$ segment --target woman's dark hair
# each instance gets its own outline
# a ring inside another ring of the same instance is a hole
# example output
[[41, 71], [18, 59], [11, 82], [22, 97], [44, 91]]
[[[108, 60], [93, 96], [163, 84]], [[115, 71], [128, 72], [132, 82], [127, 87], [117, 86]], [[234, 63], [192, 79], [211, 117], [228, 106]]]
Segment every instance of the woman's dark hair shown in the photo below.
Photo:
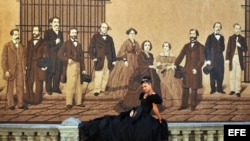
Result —
[[147, 42], [151, 43], [150, 44], [150, 51], [152, 48], [152, 43], [148, 40], [146, 40], [142, 42], [141, 47], [144, 51], [144, 44]]
[[138, 32], [137, 31], [135, 28], [129, 28], [126, 32], [126, 33], [128, 36], [130, 32], [132, 31], [136, 32], [135, 33], [136, 36]]
[[151, 77], [149, 76], [144, 76], [141, 80], [141, 84], [146, 83], [151, 83]]
[[171, 49], [171, 44], [168, 42], [164, 42], [162, 45], [162, 49], [164, 46], [164, 44], [168, 44], [169, 45], [169, 49]]

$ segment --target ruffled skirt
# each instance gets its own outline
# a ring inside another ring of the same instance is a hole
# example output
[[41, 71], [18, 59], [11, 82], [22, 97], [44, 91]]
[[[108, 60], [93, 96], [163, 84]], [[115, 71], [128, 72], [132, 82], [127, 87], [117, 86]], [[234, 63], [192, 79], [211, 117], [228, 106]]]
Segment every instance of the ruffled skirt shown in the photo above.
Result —
[[168, 125], [165, 119], [161, 123], [156, 119], [154, 117], [147, 113], [137, 113], [140, 115], [135, 115], [137, 116], [131, 118], [129, 115], [130, 111], [126, 112], [119, 113], [121, 114], [117, 116], [111, 115], [104, 116], [90, 121], [80, 123], [79, 126], [80, 141], [167, 141], [168, 139]]

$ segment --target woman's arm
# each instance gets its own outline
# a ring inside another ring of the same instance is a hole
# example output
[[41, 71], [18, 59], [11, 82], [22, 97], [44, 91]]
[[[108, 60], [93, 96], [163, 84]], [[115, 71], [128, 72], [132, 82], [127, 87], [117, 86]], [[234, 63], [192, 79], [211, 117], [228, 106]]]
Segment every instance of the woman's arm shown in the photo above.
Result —
[[158, 108], [157, 105], [158, 104], [152, 103], [153, 105], [152, 111], [153, 109], [153, 111], [156, 115], [160, 123], [162, 122], [162, 118]]

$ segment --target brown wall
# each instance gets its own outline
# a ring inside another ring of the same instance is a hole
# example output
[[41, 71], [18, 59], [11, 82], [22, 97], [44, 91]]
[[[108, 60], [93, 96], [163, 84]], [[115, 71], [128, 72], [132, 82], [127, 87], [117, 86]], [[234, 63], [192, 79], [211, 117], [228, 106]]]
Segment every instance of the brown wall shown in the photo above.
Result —
[[[233, 33], [233, 24], [237, 22], [242, 25], [242, 29], [244, 29], [245, 19], [245, 9], [240, 6], [245, 4], [245, 0], [154, 0], [111, 0], [111, 4], [107, 4], [107, 16], [106, 18], [112, 29], [110, 33], [114, 38], [117, 50], [118, 50], [123, 41], [127, 38], [125, 31], [130, 27], [134, 27], [138, 30], [137, 39], [140, 43], [144, 40], [149, 39], [153, 45], [152, 53], [156, 56], [161, 50], [161, 46], [164, 41], [169, 41], [172, 45], [172, 52], [177, 56], [185, 43], [189, 42], [189, 29], [194, 28], [198, 29], [200, 33], [198, 40], [205, 45], [206, 37], [213, 32], [212, 25], [218, 21], [222, 23], [223, 28], [221, 32], [225, 38], [225, 44], [227, 44], [228, 37]], [[203, 75], [204, 90], [207, 95], [210, 91], [209, 82], [209, 75]], [[228, 86], [229, 80], [227, 76], [229, 75], [228, 70], [228, 65], [225, 68], [225, 75], [224, 84], [226, 86], [226, 91], [229, 91]]]
[[[10, 35], [9, 33], [11, 29], [15, 28], [15, 26], [19, 24], [19, 2], [16, 1], [18, 0], [5, 1], [1, 0], [3, 1], [0, 1], [0, 36], [0, 54], [2, 53], [2, 49], [5, 43], [11, 39]], [[2, 70], [0, 67], [0, 86], [2, 86], [1, 82], [2, 78]]]
[[243, 26], [242, 28], [244, 29], [244, 15], [245, 9], [240, 6], [244, 4], [245, 0], [155, 0], [157, 1], [149, 0], [111, 0], [111, 4], [107, 4], [107, 13], [106, 18], [112, 29], [109, 33], [113, 35], [117, 49], [126, 38], [125, 31], [130, 27], [135, 27], [138, 31], [137, 40], [141, 42], [146, 39], [148, 39], [152, 41], [154, 47], [152, 51], [157, 54], [161, 48], [162, 43], [165, 41], [169, 41], [172, 45], [174, 54], [178, 54], [183, 45], [189, 41], [189, 29], [194, 28], [198, 29], [200, 33], [199, 39], [201, 43], [205, 42], [207, 35], [211, 33], [214, 22], [220, 21], [223, 26], [222, 33], [227, 39], [229, 35], [231, 35], [233, 31], [232, 25], [237, 22]]
[[[204, 44], [205, 41], [208, 34], [212, 33], [212, 26], [214, 22], [219, 21], [223, 24], [222, 34], [225, 36], [226, 42], [228, 38], [233, 32], [232, 25], [236, 22], [242, 25], [242, 29], [244, 29], [244, 8], [240, 7], [244, 4], [245, 0], [112, 0], [108, 2], [106, 8], [106, 20], [113, 29], [108, 33], [113, 36], [117, 52], [119, 49], [121, 44], [127, 38], [125, 31], [132, 26], [138, 30], [137, 40], [141, 43], [143, 40], [148, 39], [152, 41], [153, 47], [152, 53], [153, 52], [155, 56], [161, 51], [161, 46], [164, 41], [169, 41], [172, 45], [172, 52], [177, 56], [184, 44], [189, 41], [189, 29], [194, 28], [198, 29], [200, 33], [199, 41]], [[4, 43], [10, 40], [9, 31], [19, 23], [19, 0], [0, 0], [0, 7], [0, 54]], [[208, 76], [204, 76], [204, 81], [205, 89], [208, 85]], [[0, 86], [2, 86], [2, 78], [0, 77]], [[225, 84], [227, 85], [228, 81], [226, 77]], [[0, 75], [2, 74], [2, 70], [0, 68]], [[226, 66], [226, 76], [228, 75]]]

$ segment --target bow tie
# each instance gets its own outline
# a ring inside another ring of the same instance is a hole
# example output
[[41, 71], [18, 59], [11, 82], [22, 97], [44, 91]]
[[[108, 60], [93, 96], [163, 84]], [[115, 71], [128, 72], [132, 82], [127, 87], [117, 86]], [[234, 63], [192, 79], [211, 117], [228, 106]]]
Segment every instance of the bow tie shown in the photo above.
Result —
[[215, 33], [215, 35], [221, 35], [219, 33]]

